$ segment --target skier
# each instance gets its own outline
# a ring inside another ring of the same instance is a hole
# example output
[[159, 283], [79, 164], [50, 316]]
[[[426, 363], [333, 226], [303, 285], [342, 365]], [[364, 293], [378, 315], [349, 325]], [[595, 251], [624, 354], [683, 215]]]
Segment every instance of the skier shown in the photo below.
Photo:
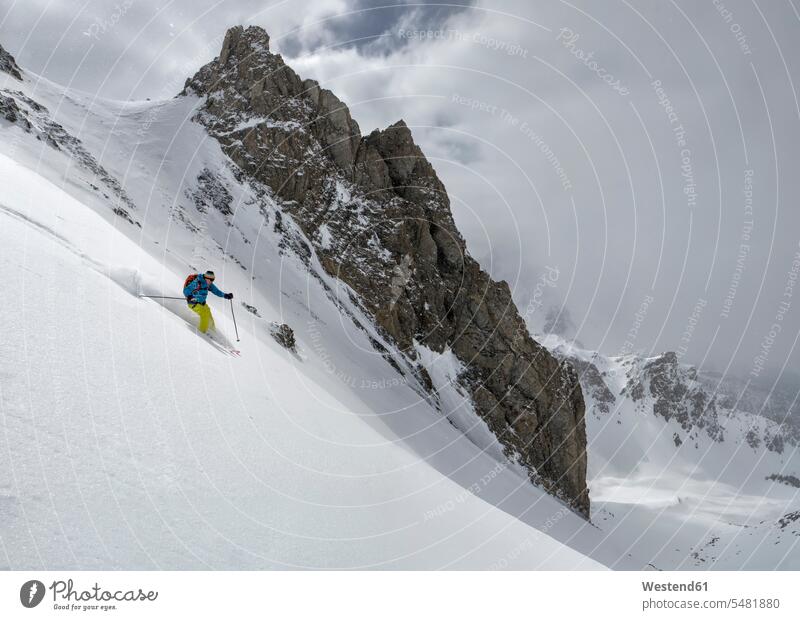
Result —
[[233, 299], [233, 293], [224, 293], [214, 285], [215, 275], [213, 271], [209, 270], [202, 274], [192, 274], [187, 277], [183, 291], [184, 295], [191, 310], [199, 315], [200, 319], [199, 329], [202, 333], [206, 333], [209, 327], [214, 327], [214, 321], [209, 308], [206, 303], [206, 299], [209, 291], [220, 297], [227, 299]]

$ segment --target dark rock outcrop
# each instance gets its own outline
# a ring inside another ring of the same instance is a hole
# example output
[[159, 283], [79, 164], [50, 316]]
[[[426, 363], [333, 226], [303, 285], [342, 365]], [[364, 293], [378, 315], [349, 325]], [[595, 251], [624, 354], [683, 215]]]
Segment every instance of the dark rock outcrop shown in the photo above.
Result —
[[697, 374], [694, 368], [680, 364], [675, 352], [666, 352], [660, 356], [642, 361], [641, 365], [637, 365], [629, 372], [626, 390], [634, 401], [641, 400], [646, 394], [653, 399], [653, 412], [668, 421], [672, 419], [676, 420], [685, 432], [690, 433], [697, 429], [704, 429], [711, 439], [719, 442], [724, 441], [724, 432], [720, 423], [715, 398], [707, 392], [697, 380]]
[[270, 328], [270, 332], [273, 338], [282, 346], [288, 350], [294, 352], [296, 351], [296, 343], [294, 333], [291, 327], [285, 323], [283, 324], [272, 324]]
[[224, 184], [214, 173], [207, 169], [203, 169], [198, 176], [196, 185], [192, 190], [186, 189], [187, 197], [191, 199], [200, 213], [205, 214], [211, 209], [215, 209], [225, 216], [229, 216], [233, 214], [231, 193]]
[[605, 380], [603, 375], [594, 363], [583, 360], [577, 357], [571, 357], [567, 359], [577, 371], [584, 391], [590, 395], [599, 414], [603, 415], [611, 413], [611, 407], [616, 403], [616, 399]]
[[778, 528], [782, 530], [791, 527], [793, 528], [792, 533], [800, 537], [800, 530], [796, 529], [796, 523], [800, 518], [800, 510], [785, 514], [777, 520], [777, 524]]
[[196, 118], [220, 143], [224, 151], [244, 172], [271, 187], [314, 246], [326, 271], [351, 286], [380, 327], [412, 361], [418, 358], [415, 347], [420, 343], [439, 353], [449, 347], [466, 369], [460, 379], [471, 395], [477, 411], [504, 447], [507, 456], [527, 467], [534, 480], [587, 516], [590, 508], [586, 480], [586, 444], [583, 397], [575, 371], [568, 362], [559, 362], [532, 338], [513, 301], [507, 282], [494, 282], [466, 252], [465, 243], [453, 221], [447, 192], [403, 120], [363, 137], [348, 109], [335, 95], [312, 80], [301, 80], [280, 56], [269, 52], [269, 36], [260, 27], [229, 29], [218, 58], [201, 68], [186, 84], [183, 93], [205, 97]]
[[768, 476], [767, 475], [766, 479], [782, 483], [796, 488], [800, 488], [800, 479], [794, 475], [772, 474]]
[[9, 74], [18, 80], [22, 80], [21, 71], [13, 56], [0, 45], [0, 71], [4, 72]]

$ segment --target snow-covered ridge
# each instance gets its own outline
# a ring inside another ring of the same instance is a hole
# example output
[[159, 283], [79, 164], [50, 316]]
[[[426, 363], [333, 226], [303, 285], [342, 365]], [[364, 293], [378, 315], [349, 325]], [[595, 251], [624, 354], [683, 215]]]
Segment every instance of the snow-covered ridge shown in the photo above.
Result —
[[59, 123], [55, 122], [47, 108], [38, 103], [19, 90], [0, 89], [0, 114], [7, 121], [56, 150], [65, 150], [75, 164], [82, 168], [84, 173], [90, 175], [92, 180], [84, 179], [85, 183], [111, 205], [114, 213], [126, 219], [133, 224], [138, 224], [131, 213], [135, 210], [135, 206], [117, 180], [106, 171], [86, 149], [80, 141], [64, 129]]

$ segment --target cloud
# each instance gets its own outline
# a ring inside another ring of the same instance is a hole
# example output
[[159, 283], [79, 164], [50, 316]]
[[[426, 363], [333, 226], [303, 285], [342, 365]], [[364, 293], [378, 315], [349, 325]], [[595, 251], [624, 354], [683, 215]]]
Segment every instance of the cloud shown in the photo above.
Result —
[[473, 4], [471, 0], [455, 0], [446, 4], [433, 1], [403, 0], [388, 2], [381, 0], [356, 0], [340, 7], [335, 13], [328, 13], [323, 20], [306, 20], [302, 26], [280, 40], [281, 51], [294, 57], [317, 51], [322, 47], [337, 47], [354, 48], [363, 56], [387, 55], [404, 46], [406, 42], [391, 35], [393, 30], [405, 23], [424, 23], [431, 27], [445, 23], [450, 16], [460, 13]]
[[[792, 173], [799, 149], [788, 133], [798, 129], [798, 110], [792, 83], [781, 59], [798, 57], [792, 11], [772, 9], [763, 19], [752, 4], [728, 2], [729, 20], [712, 5], [645, 3], [613, 10], [587, 2], [575, 7], [492, 2], [450, 15], [444, 25], [405, 21], [387, 36], [401, 37], [400, 29], [425, 31], [406, 36], [406, 45], [389, 45], [382, 59], [351, 49], [331, 49], [292, 62], [344, 96], [363, 127], [383, 126], [403, 116], [449, 188], [457, 221], [473, 253], [495, 276], [509, 280], [520, 308], [525, 308], [545, 267], [557, 267], [561, 276], [549, 302], [569, 308], [582, 342], [611, 354], [628, 350], [649, 351], [678, 350], [686, 360], [724, 370], [730, 363], [740, 372], [750, 373], [777, 319], [783, 334], [768, 350], [767, 367], [797, 366], [797, 351], [791, 349], [798, 331], [800, 309], [781, 313], [798, 246], [797, 175]], [[545, 308], [530, 322], [542, 326]]]

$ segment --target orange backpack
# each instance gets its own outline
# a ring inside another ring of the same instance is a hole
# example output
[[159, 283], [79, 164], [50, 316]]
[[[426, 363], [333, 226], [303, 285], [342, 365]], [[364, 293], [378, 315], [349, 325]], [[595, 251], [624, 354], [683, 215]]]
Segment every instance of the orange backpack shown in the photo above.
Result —
[[[184, 286], [182, 290], [185, 290], [188, 285], [195, 279], [198, 277], [198, 274], [194, 273], [196, 274], [190, 274], [186, 279], [184, 283]], [[187, 299], [190, 299], [190, 296], [187, 296]]]

